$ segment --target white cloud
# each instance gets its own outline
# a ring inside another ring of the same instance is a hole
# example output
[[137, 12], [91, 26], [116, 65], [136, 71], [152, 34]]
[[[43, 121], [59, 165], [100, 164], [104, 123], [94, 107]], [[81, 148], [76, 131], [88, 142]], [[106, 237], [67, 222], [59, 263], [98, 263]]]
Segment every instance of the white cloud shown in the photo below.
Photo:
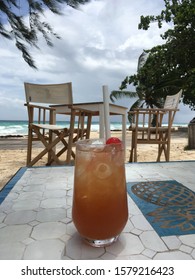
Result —
[[[55, 16], [51, 12], [47, 11], [45, 15], [46, 19], [53, 27], [54, 31], [58, 33], [62, 39], [58, 40], [54, 38], [54, 47], [50, 48], [45, 44], [44, 40], [40, 38], [39, 50], [35, 49], [31, 50], [33, 56], [39, 69], [38, 71], [31, 69], [23, 60], [19, 51], [15, 48], [14, 43], [1, 38], [0, 53], [0, 119], [27, 119], [26, 109], [23, 107], [24, 99], [24, 92], [23, 83], [26, 81], [37, 83], [56, 83], [72, 81], [73, 85], [74, 97], [74, 102], [95, 101], [102, 100], [102, 85], [107, 84], [110, 90], [117, 89], [125, 76], [135, 73], [137, 68], [137, 61], [139, 56], [143, 50], [163, 42], [159, 35], [167, 28], [166, 24], [161, 31], [154, 23], [149, 31], [138, 30], [138, 25], [141, 15], [159, 14], [162, 9], [164, 4], [164, 0], [139, 0], [135, 1], [123, 0], [118, 1], [108, 0], [93, 0], [85, 5], [80, 10], [76, 10], [64, 5], [64, 16]], [[120, 101], [126, 105], [130, 100]]]

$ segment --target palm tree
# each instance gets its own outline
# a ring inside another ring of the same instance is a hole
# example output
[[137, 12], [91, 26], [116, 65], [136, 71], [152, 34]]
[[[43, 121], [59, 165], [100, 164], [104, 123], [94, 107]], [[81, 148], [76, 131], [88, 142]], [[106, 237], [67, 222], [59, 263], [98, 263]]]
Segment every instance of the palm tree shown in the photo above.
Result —
[[[119, 99], [124, 98], [137, 98], [136, 100], [130, 108], [129, 111], [131, 111], [135, 108], [142, 108], [144, 107], [149, 108], [153, 108], [155, 107], [160, 108], [162, 107], [164, 102], [164, 98], [158, 96], [153, 94], [154, 89], [150, 87], [145, 87], [144, 83], [141, 78], [141, 73], [143, 69], [143, 67], [146, 62], [149, 54], [144, 51], [139, 57], [138, 61], [137, 72], [139, 74], [133, 76], [127, 77], [123, 80], [119, 89], [120, 90], [115, 90], [111, 92], [110, 97], [111, 101], [114, 102]], [[136, 87], [136, 91], [127, 91], [123, 90], [127, 87], [127, 84], [131, 84], [132, 82]], [[132, 115], [128, 113], [128, 118], [131, 125], [132, 122]]]

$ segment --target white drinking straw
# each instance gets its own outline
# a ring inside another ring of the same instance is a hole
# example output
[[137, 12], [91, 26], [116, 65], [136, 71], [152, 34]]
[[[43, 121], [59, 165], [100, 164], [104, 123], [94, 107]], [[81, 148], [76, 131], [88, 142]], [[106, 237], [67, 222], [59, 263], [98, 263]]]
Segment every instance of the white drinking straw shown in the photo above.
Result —
[[103, 93], [104, 109], [104, 117], [105, 133], [105, 137], [106, 139], [110, 138], [111, 135], [110, 130], [110, 121], [109, 100], [109, 94], [108, 87], [107, 85], [103, 85]]

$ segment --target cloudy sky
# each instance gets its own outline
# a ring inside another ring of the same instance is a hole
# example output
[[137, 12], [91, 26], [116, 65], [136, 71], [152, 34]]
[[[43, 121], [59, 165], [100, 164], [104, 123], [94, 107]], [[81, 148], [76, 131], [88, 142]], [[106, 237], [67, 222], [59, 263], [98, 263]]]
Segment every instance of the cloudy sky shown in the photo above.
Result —
[[[164, 0], [122, 0], [118, 1], [112, 0], [93, 0], [88, 4], [84, 5], [78, 11], [64, 5], [63, 16], [56, 16], [47, 11], [45, 14], [46, 18], [56, 32], [61, 36], [61, 40], [53, 39], [54, 47], [52, 48], [47, 47], [46, 43], [41, 38], [39, 44], [40, 50], [31, 50], [34, 59], [39, 70], [36, 71], [30, 68], [23, 60], [18, 50], [14, 47], [14, 43], [1, 37], [0, 44], [0, 119], [9, 120], [15, 119], [19, 120], [23, 120], [27, 119], [26, 109], [23, 105], [25, 101], [24, 96], [24, 90], [23, 86], [24, 82], [41, 83], [60, 83], [72, 81], [73, 87], [73, 94], [74, 102], [90, 102], [102, 100], [102, 85], [108, 85], [110, 91], [118, 88], [122, 80], [128, 75], [136, 73], [138, 56], [142, 53], [143, 49], [147, 49], [163, 42], [160, 36], [169, 26], [165, 24], [160, 31], [155, 23], [148, 31], [138, 30], [138, 25], [141, 15], [158, 15], [164, 7]], [[176, 117], [176, 121], [181, 122], [189, 122], [195, 114], [186, 107], [181, 105], [180, 110]], [[133, 102], [129, 99], [115, 102], [118, 104], [129, 106]]]

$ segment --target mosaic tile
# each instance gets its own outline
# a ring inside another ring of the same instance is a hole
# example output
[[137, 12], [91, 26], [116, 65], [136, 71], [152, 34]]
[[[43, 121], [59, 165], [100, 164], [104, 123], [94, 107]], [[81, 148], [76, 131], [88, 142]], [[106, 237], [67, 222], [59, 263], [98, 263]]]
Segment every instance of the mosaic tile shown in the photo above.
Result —
[[149, 249], [145, 249], [142, 253], [143, 255], [151, 259], [153, 258], [156, 253], [155, 251]]
[[14, 243], [8, 242], [10, 243], [5, 243], [1, 244], [0, 242], [0, 260], [20, 260], [22, 259], [25, 248], [25, 245], [19, 242], [12, 242]]
[[27, 246], [25, 251], [24, 254], [24, 259], [29, 260], [58, 260], [62, 259], [63, 253], [64, 255], [64, 244], [62, 241], [55, 239], [50, 240], [52, 239], [48, 240], [43, 240], [35, 241], [31, 243]]
[[149, 223], [145, 218], [144, 216], [140, 214], [141, 215], [134, 215], [131, 219], [131, 221], [136, 229], [143, 230], [141, 231], [147, 230], [151, 230], [153, 229], [151, 225]]
[[65, 209], [59, 208], [48, 208], [50, 209], [46, 209], [40, 210], [37, 214], [36, 219], [40, 222], [50, 222], [48, 221], [52, 222], [52, 221], [54, 222], [59, 221], [65, 218], [66, 217], [66, 213]]
[[191, 254], [192, 258], [195, 259], [195, 250], [194, 248]]
[[194, 234], [190, 234], [190, 235], [179, 236], [179, 238], [183, 244], [184, 243], [186, 245], [190, 246], [194, 248], [195, 248], [195, 235]]
[[31, 234], [32, 238], [37, 239], [35, 240], [39, 240], [50, 239], [59, 238], [66, 233], [66, 225], [62, 223], [58, 222], [44, 222], [46, 223], [42, 223], [34, 227], [32, 232]]
[[3, 222], [3, 221], [6, 216], [6, 214], [1, 212], [0, 213], [0, 223]]
[[181, 245], [180, 247], [180, 251], [190, 254], [191, 253], [193, 249], [190, 247], [185, 245]]
[[161, 239], [157, 234], [156, 232], [152, 231], [147, 231], [142, 233], [141, 232], [140, 238], [145, 247], [146, 248], [159, 252], [165, 251], [168, 250], [164, 243]]
[[5, 220], [4, 222], [9, 225], [21, 224], [25, 224], [30, 222], [34, 220], [36, 216], [36, 212], [31, 210], [26, 210], [28, 211], [24, 210], [26, 211], [19, 211], [13, 212], [7, 215]]
[[16, 211], [27, 210], [33, 210], [37, 208], [37, 206], [38, 208], [40, 204], [40, 200], [34, 199], [27, 199], [25, 200], [18, 200], [14, 203], [12, 208], [14, 208], [12, 209]]
[[65, 207], [66, 203], [66, 199], [64, 198], [47, 198], [49, 199], [45, 199], [41, 201], [40, 206], [40, 207], [45, 208], [56, 208]]
[[100, 257], [104, 254], [105, 250], [104, 248], [93, 248], [83, 242], [82, 238], [77, 234], [79, 233], [75, 233], [72, 238], [71, 238], [67, 241], [66, 246], [65, 255], [72, 259], [82, 260], [82, 259], [86, 260], [99, 258]]
[[181, 247], [181, 242], [178, 237], [174, 236], [164, 236], [166, 237], [162, 237], [162, 239], [170, 250], [179, 249], [180, 245]]
[[117, 242], [106, 248], [106, 251], [113, 254], [113, 255], [122, 256], [128, 255], [137, 254], [141, 253], [144, 249], [144, 247], [143, 245], [138, 237], [132, 234], [122, 233], [119, 237]]
[[179, 251], [176, 251], [172, 252], [167, 252], [157, 253], [155, 257], [153, 258], [156, 260], [190, 260], [193, 258], [190, 255]]
[[5, 243], [12, 243], [24, 240], [25, 239], [30, 235], [32, 229], [31, 226], [27, 225], [8, 225], [10, 226], [6, 226], [2, 228], [1, 227], [0, 234], [0, 244]]

